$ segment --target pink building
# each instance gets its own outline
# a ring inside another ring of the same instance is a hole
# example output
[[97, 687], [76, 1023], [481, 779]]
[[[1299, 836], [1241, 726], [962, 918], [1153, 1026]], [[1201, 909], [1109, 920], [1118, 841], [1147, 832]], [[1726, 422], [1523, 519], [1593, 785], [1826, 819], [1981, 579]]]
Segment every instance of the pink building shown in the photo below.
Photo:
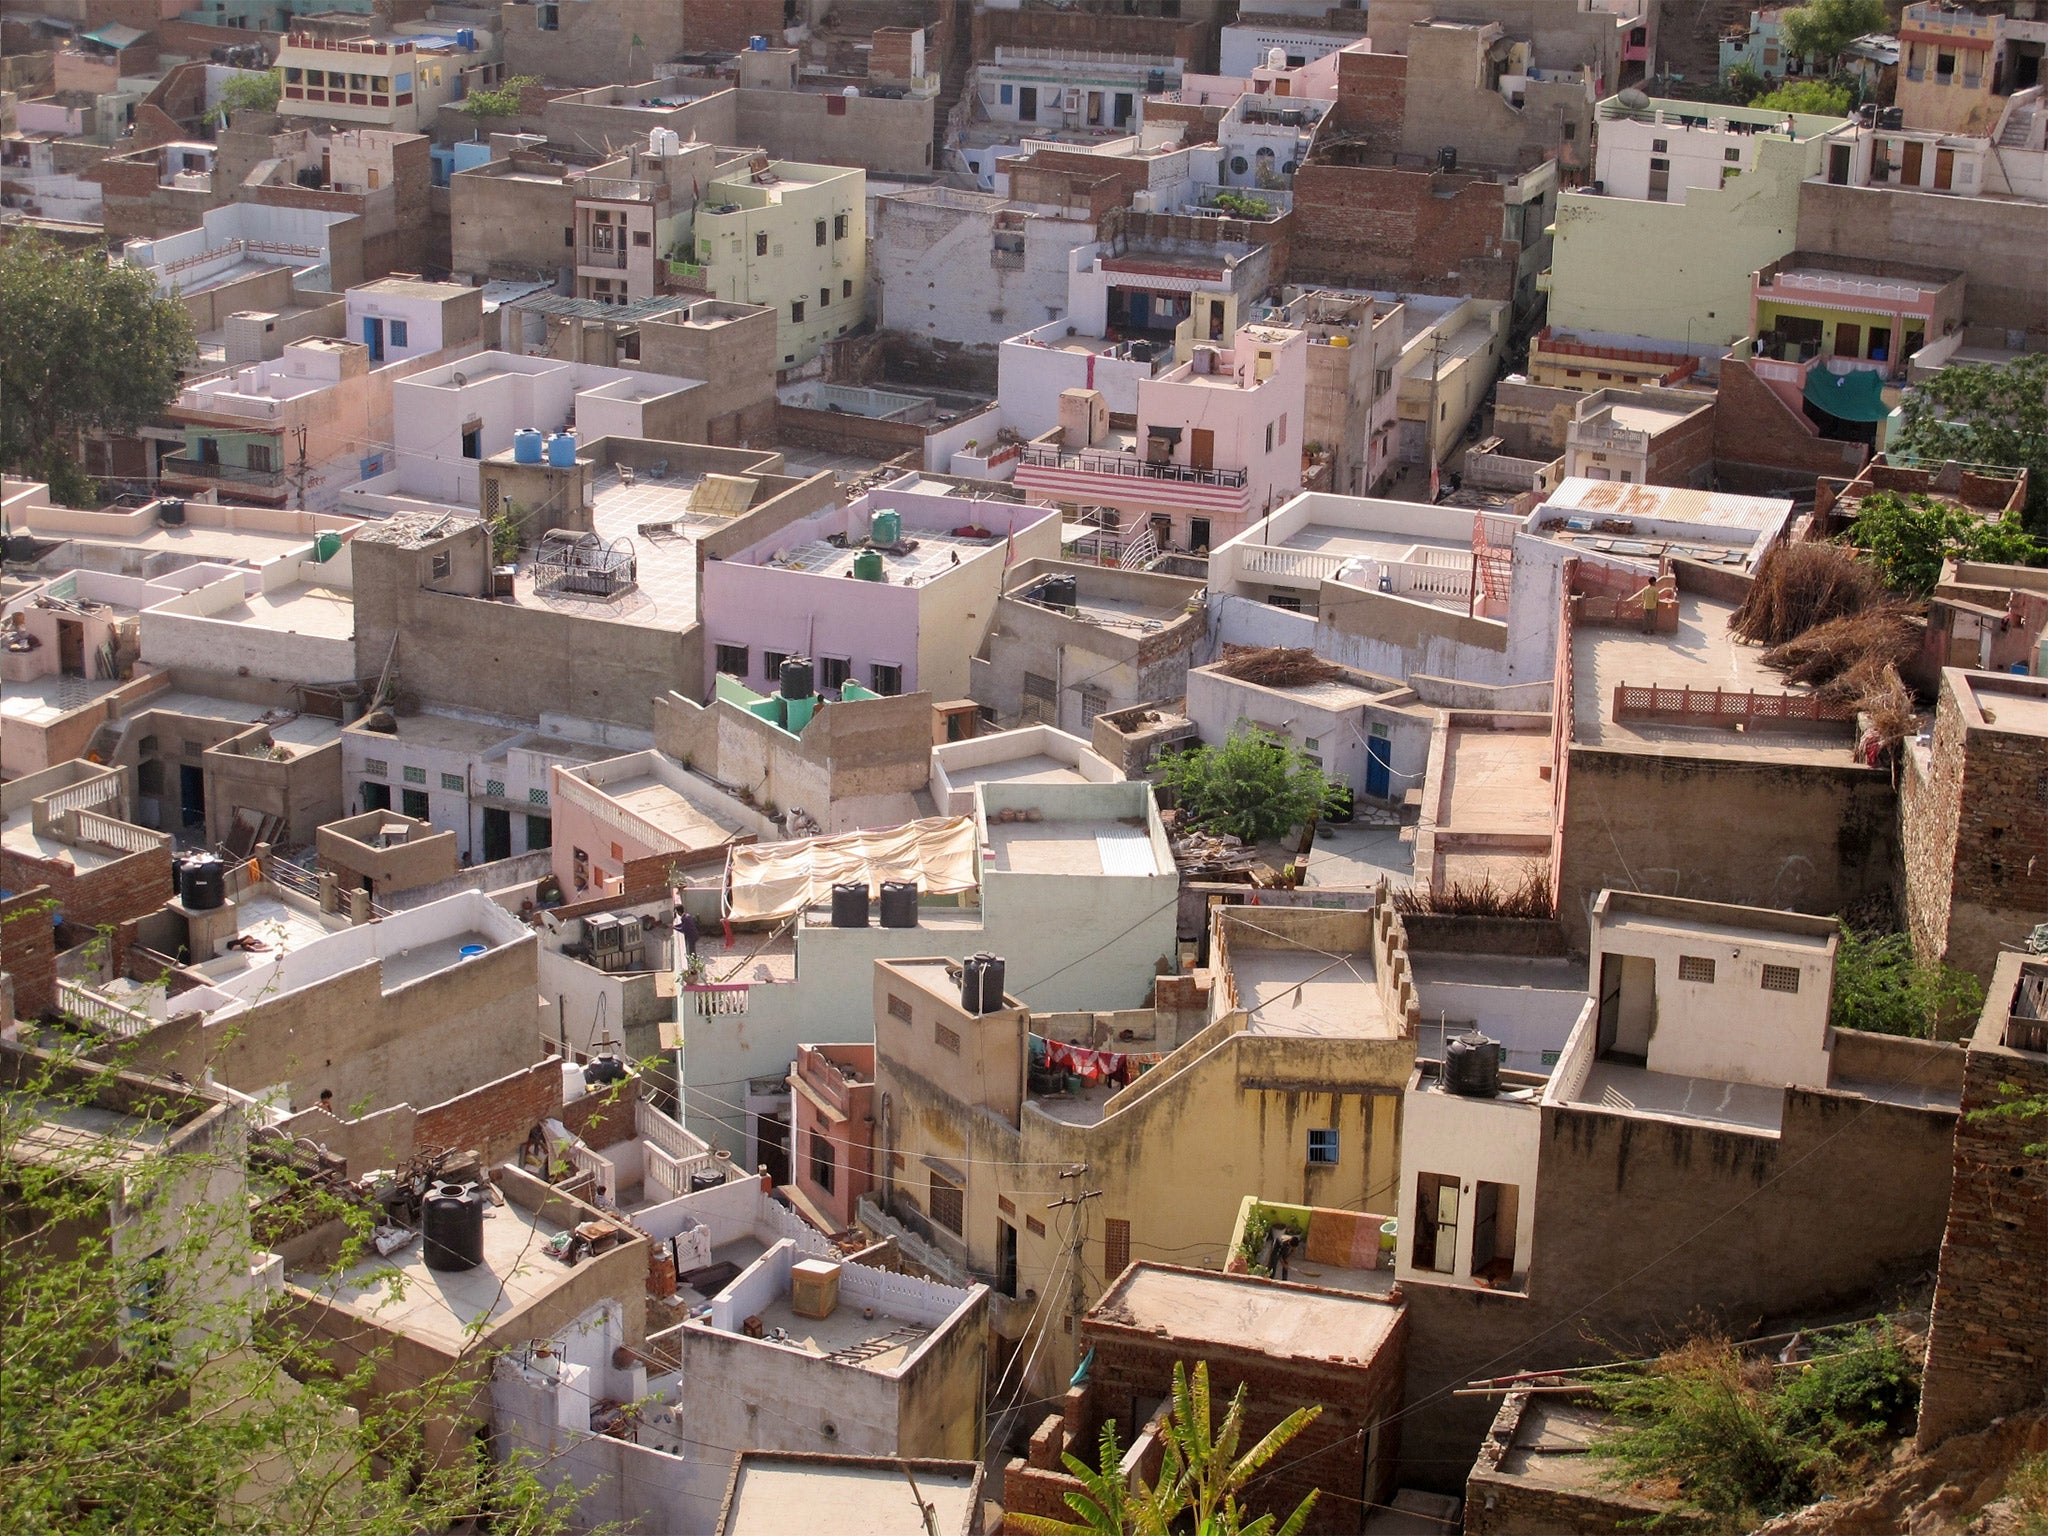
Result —
[[809, 657], [816, 688], [831, 697], [849, 685], [886, 697], [925, 690], [941, 700], [967, 697], [969, 665], [992, 625], [1005, 570], [1018, 560], [1058, 557], [1061, 524], [1056, 510], [1033, 501], [968, 497], [951, 485], [910, 474], [841, 506], [828, 507], [725, 559], [706, 562], [700, 578], [708, 698], [721, 672], [764, 694], [777, 693], [784, 659]]
[[1302, 488], [1307, 365], [1307, 341], [1300, 331], [1264, 325], [1238, 327], [1228, 344], [1195, 342], [1189, 361], [1138, 384], [1135, 432], [1110, 431], [1107, 412], [1079, 402], [1062, 402], [1061, 441], [1033, 443], [1023, 449], [1016, 484], [1062, 505], [1115, 507], [1128, 537], [1148, 523], [1159, 545], [1204, 552], [1241, 533]]
[[644, 750], [589, 764], [551, 766], [549, 792], [552, 815], [552, 867], [567, 902], [667, 885], [671, 871], [721, 863], [729, 846], [772, 830], [761, 817], [659, 751]]
[[857, 1202], [874, 1188], [875, 1085], [874, 1044], [801, 1045], [788, 1081], [792, 1090], [794, 1130], [791, 1193], [805, 1214], [827, 1231], [838, 1233], [854, 1226]]

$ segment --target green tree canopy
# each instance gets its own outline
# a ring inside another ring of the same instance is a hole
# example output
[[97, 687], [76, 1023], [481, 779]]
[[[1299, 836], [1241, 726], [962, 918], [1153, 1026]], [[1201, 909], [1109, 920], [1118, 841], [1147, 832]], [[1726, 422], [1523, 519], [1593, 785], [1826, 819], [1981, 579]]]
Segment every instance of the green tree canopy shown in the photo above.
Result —
[[521, 109], [525, 91], [543, 84], [539, 76], [521, 75], [507, 78], [497, 88], [471, 91], [460, 105], [462, 110], [477, 120], [518, 116]]
[[1863, 35], [1885, 31], [1890, 25], [1884, 0], [1810, 0], [1809, 4], [1785, 12], [1781, 22], [1781, 39], [1785, 51], [1832, 67], [1849, 45]]
[[2048, 564], [2048, 547], [2013, 523], [1992, 523], [1949, 502], [1925, 495], [1881, 492], [1864, 498], [1857, 506], [1857, 517], [1842, 539], [1860, 549], [1893, 590], [1914, 597], [1928, 597], [1939, 580], [1944, 560], [1951, 557], [1997, 564], [2032, 565]]
[[281, 96], [282, 70], [274, 69], [264, 72], [245, 72], [232, 75], [223, 83], [218, 102], [208, 114], [208, 121], [218, 124], [229, 123], [232, 113], [244, 111], [275, 112]]
[[1850, 103], [1850, 92], [1847, 86], [1819, 80], [1789, 81], [1751, 100], [1748, 105], [1760, 109], [1806, 115], [1837, 117], [1847, 115]]
[[2029, 470], [2030, 482], [2026, 508], [2028, 526], [2037, 533], [2048, 532], [2048, 353], [2027, 353], [2004, 364], [1973, 364], [1949, 366], [1907, 392], [1902, 403], [1903, 430], [1887, 451], [1896, 456], [1936, 463], [1951, 459], [1970, 464]]
[[1330, 799], [1331, 785], [1313, 758], [1274, 734], [1249, 725], [1233, 733], [1220, 747], [1203, 746], [1161, 761], [1157, 780], [1174, 791], [1191, 822], [1209, 831], [1234, 835], [1249, 844], [1275, 838], [1319, 815]]
[[1835, 1027], [1920, 1038], [1953, 1038], [1974, 1020], [1983, 1003], [1983, 988], [1973, 975], [1939, 963], [1919, 960], [1905, 934], [1861, 935], [1845, 925], [1842, 930], [1831, 997], [1830, 1024]]
[[192, 321], [180, 299], [158, 297], [153, 279], [144, 269], [109, 262], [99, 254], [73, 255], [37, 239], [17, 239], [0, 252], [0, 403], [0, 462], [11, 470], [48, 481], [59, 498], [75, 503], [92, 496], [92, 487], [76, 463], [80, 434], [89, 430], [132, 431], [151, 421], [176, 397], [183, 367], [195, 356]]

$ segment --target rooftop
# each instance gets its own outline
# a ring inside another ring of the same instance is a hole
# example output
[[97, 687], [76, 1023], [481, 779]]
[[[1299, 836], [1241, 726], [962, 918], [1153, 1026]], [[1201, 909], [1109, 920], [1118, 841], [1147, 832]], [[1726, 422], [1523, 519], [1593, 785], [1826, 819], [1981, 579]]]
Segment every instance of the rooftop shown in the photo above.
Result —
[[948, 1536], [978, 1528], [976, 1507], [980, 1467], [974, 1462], [903, 1461], [898, 1459], [809, 1456], [750, 1450], [738, 1457], [717, 1536], [780, 1536], [793, 1530], [830, 1531], [836, 1536], [901, 1536], [909, 1496], [904, 1474], [911, 1469], [918, 1495], [931, 1511], [932, 1530]]
[[1107, 1326], [1160, 1335], [1190, 1346], [1264, 1353], [1283, 1359], [1294, 1357], [1361, 1365], [1371, 1362], [1391, 1338], [1403, 1315], [1402, 1307], [1362, 1295], [1344, 1294], [1307, 1286], [1140, 1263], [1118, 1280], [1084, 1320], [1084, 1325]]
[[[892, 585], [921, 585], [976, 554], [1004, 544], [998, 537], [968, 537], [925, 529], [906, 530], [903, 543], [895, 548], [870, 547], [881, 559], [885, 581]], [[845, 577], [852, 574], [856, 558], [864, 548], [851, 542], [836, 544], [821, 538], [777, 550], [757, 563], [818, 576]]]
[[[1373, 982], [1373, 963], [1370, 951], [1353, 951], [1337, 955], [1301, 948], [1253, 948], [1241, 931], [1229, 947], [1228, 964], [1240, 1004], [1251, 1012], [1247, 1035], [1399, 1038], [1400, 1024], [1386, 1015]], [[1233, 924], [1234, 929], [1251, 928], [1248, 920]]]
[[353, 596], [349, 590], [300, 581], [286, 587], [249, 596], [243, 602], [208, 615], [215, 620], [240, 624], [251, 628], [340, 639], [352, 638], [355, 631]]
[[17, 1089], [0, 1089], [0, 1112], [9, 1128], [7, 1156], [20, 1161], [76, 1168], [85, 1164], [138, 1163], [169, 1141], [177, 1126], [173, 1120]]

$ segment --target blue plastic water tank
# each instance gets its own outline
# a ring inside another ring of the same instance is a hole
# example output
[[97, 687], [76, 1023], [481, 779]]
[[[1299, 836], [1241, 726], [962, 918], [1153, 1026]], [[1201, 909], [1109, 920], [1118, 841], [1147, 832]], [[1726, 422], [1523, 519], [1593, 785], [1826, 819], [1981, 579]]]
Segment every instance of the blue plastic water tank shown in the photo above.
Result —
[[540, 464], [543, 459], [543, 435], [538, 429], [526, 428], [515, 431], [513, 438], [514, 462], [521, 464]]
[[573, 468], [576, 462], [576, 438], [573, 432], [565, 431], [547, 438], [547, 463], [554, 468]]
[[752, 35], [749, 40], [749, 50], [754, 51], [767, 51], [769, 41], [765, 35]]
[[473, 29], [458, 29], [456, 36], [459, 47], [468, 52], [475, 52], [477, 47], [476, 35]]

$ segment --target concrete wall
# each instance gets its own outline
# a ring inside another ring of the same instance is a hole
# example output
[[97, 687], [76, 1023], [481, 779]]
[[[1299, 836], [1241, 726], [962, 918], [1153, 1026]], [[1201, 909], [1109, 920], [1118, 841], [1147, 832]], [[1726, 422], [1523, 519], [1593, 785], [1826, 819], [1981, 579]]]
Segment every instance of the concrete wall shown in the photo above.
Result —
[[1006, 338], [1064, 315], [1067, 305], [1067, 252], [1093, 237], [1093, 222], [1036, 213], [1021, 219], [1022, 264], [994, 258], [996, 198], [951, 194], [942, 189], [921, 189], [875, 200], [872, 271], [880, 326], [980, 347], [995, 347]]
[[1677, 750], [1616, 751], [1578, 746], [1571, 749], [1559, 875], [1559, 915], [1575, 947], [1587, 941], [1590, 903], [1606, 887], [1831, 915], [1891, 886], [1896, 863], [1896, 799], [1887, 774], [1843, 762], [1832, 765], [1694, 757]]
[[736, 143], [763, 146], [774, 159], [855, 164], [876, 175], [922, 176], [931, 174], [935, 97], [888, 99], [865, 95], [849, 98], [833, 92], [743, 88], [737, 91]]

